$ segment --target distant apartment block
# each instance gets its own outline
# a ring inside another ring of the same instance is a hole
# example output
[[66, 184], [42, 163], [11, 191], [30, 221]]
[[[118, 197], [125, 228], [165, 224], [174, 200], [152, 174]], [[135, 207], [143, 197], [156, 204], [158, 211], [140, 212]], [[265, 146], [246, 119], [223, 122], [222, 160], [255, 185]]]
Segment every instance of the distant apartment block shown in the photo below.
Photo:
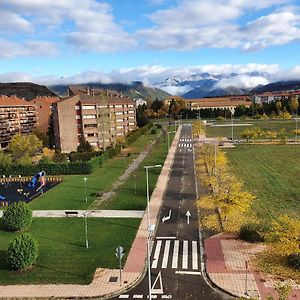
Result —
[[69, 97], [61, 100], [53, 104], [54, 133], [56, 146], [60, 151], [65, 152], [76, 151], [80, 141], [83, 136], [95, 149], [105, 149], [116, 144], [119, 137], [123, 137], [131, 131], [136, 130], [136, 112], [135, 103], [132, 99], [125, 97], [121, 94], [114, 91], [109, 91], [97, 89], [93, 89], [78, 87], [69, 87], [68, 93]]
[[233, 115], [237, 106], [241, 106], [250, 107], [252, 103], [249, 98], [248, 96], [229, 96], [227, 97], [203, 98], [195, 99], [185, 99], [186, 104], [188, 108], [192, 110], [209, 109], [225, 109], [230, 110]]
[[56, 103], [61, 98], [55, 97], [40, 96], [30, 101], [30, 103], [35, 105], [36, 106], [37, 116], [37, 123], [36, 127], [45, 133], [49, 132], [48, 131], [49, 124], [49, 120], [51, 113], [53, 103]]
[[209, 98], [187, 99], [183, 98], [179, 96], [173, 96], [166, 98], [163, 102], [165, 106], [169, 106], [172, 101], [178, 102], [176, 101], [183, 101], [186, 103], [186, 107], [189, 109], [193, 110], [208, 109], [227, 109], [234, 113], [236, 107], [240, 105], [245, 105], [243, 106], [249, 107], [252, 103], [249, 97], [247, 96], [231, 96], [221, 97]]
[[34, 104], [14, 96], [6, 97], [8, 96], [0, 96], [0, 148], [6, 148], [10, 141], [13, 135], [17, 133], [27, 134], [31, 132], [36, 126], [37, 121], [37, 117], [36, 108]]
[[252, 101], [257, 104], [269, 103], [286, 100], [290, 100], [292, 97], [296, 97], [299, 98], [300, 96], [300, 90], [296, 91], [284, 92], [268, 92], [260, 94], [253, 95], [252, 97]]

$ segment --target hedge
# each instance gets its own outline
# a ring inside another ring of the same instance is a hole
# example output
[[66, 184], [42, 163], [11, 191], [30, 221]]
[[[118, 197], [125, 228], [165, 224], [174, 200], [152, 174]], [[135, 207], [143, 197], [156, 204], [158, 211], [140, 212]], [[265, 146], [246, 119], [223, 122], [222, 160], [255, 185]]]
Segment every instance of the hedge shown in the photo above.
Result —
[[22, 270], [26, 269], [32, 265], [36, 260], [38, 256], [38, 245], [35, 239], [34, 239], [30, 233], [26, 233], [19, 236], [13, 241], [11, 243], [8, 248], [7, 253], [7, 262], [9, 266], [12, 270]]
[[70, 161], [73, 162], [84, 161], [88, 161], [94, 157], [101, 156], [102, 154], [102, 152], [98, 152], [95, 151], [91, 152], [70, 152], [68, 156]]
[[46, 172], [47, 175], [65, 175], [86, 174], [90, 174], [92, 171], [92, 164], [89, 162], [74, 162], [72, 163], [46, 163], [34, 165], [20, 165], [16, 164], [11, 166], [7, 168], [0, 166], [0, 174], [7, 176], [11, 175], [14, 176], [20, 175], [23, 176], [32, 176], [36, 174], [42, 170]]
[[126, 138], [126, 144], [128, 145], [134, 142], [134, 141], [153, 127], [153, 125], [152, 123], [148, 123], [148, 124], [142, 127], [135, 131], [130, 133]]

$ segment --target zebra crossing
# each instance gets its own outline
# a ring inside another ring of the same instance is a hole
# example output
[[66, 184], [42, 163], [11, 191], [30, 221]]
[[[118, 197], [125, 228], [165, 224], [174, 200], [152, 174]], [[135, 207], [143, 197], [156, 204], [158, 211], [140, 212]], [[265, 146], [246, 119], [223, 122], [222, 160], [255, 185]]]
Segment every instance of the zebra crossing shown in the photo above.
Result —
[[[136, 295], [123, 294], [119, 296], [119, 299], [149, 299], [149, 297], [148, 295], [134, 294]], [[152, 299], [172, 299], [172, 295], [168, 294], [162, 295], [157, 295], [153, 294], [151, 295]]]
[[191, 148], [192, 146], [192, 144], [188, 143], [180, 143], [179, 142], [178, 147], [182, 148], [180, 147]]
[[151, 268], [154, 269], [160, 268], [163, 269], [169, 268], [179, 270], [177, 269], [186, 270], [199, 270], [198, 241], [179, 240], [175, 239], [170, 240], [166, 239], [167, 240], [157, 240], [155, 246]]

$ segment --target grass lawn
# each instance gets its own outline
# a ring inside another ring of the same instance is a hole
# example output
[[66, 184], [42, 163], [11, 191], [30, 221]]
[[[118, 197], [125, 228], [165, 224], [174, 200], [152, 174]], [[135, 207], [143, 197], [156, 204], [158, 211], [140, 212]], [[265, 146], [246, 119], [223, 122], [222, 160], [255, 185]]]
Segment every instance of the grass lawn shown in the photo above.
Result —
[[96, 267], [113, 268], [118, 268], [118, 261], [115, 255], [115, 250], [118, 245], [122, 245], [125, 250], [125, 255], [122, 262], [125, 262], [138, 227], [140, 223], [140, 219], [110, 219], [88, 218], [88, 232], [89, 248], [85, 249], [85, 227], [83, 218], [34, 218], [32, 227], [30, 231], [39, 243], [39, 255], [36, 264], [32, 270], [22, 273], [8, 270], [5, 261], [5, 253], [9, 244], [20, 233], [12, 233], [4, 231], [0, 223], [0, 285], [11, 284], [48, 283], [79, 283], [84, 284], [91, 283]]
[[[168, 150], [167, 147], [167, 143], [161, 139], [162, 142], [155, 146], [151, 152], [140, 165], [139, 167], [125, 183], [118, 189], [117, 194], [113, 198], [106, 201], [99, 207], [91, 207], [96, 209], [129, 210], [145, 210], [147, 202], [146, 195], [146, 178], [144, 166], [151, 165], [159, 164], [163, 165], [167, 155]], [[161, 168], [154, 168], [149, 170], [149, 187], [150, 195], [155, 187], [158, 177], [161, 171]], [[169, 134], [171, 144], [175, 134]]]
[[[234, 120], [232, 124], [254, 124], [251, 126], [245, 126], [233, 127], [234, 139], [241, 139], [241, 132], [247, 128], [259, 127], [264, 131], [277, 131], [285, 127], [285, 135], [289, 138], [294, 138], [294, 133], [293, 135], [291, 131], [295, 129], [295, 120], [258, 120], [249, 119], [245, 120]], [[231, 131], [232, 129], [230, 120], [226, 121], [216, 121], [215, 124], [219, 124], [228, 125], [227, 127], [216, 127], [206, 126], [206, 135], [209, 137], [226, 137], [231, 138]]]
[[[107, 161], [101, 166], [96, 166], [91, 174], [85, 176], [85, 175], [64, 176], [63, 182], [43, 195], [32, 201], [29, 205], [32, 210], [54, 210], [77, 209], [86, 210], [94, 201], [98, 193], [108, 190], [111, 186], [124, 171], [127, 167], [140, 152], [143, 151], [147, 144], [149, 144], [152, 139], [156, 138], [156, 135], [152, 135], [148, 133], [140, 137], [140, 138], [125, 149], [124, 153], [131, 153], [131, 155], [124, 157], [121, 153], [120, 157], [116, 157]], [[87, 176], [87, 190], [88, 200], [86, 204], [85, 200], [85, 195], [83, 178]]]
[[226, 150], [233, 173], [243, 180], [246, 188], [258, 197], [253, 206], [253, 209], [261, 220], [269, 220], [279, 214], [287, 214], [299, 219], [300, 211], [300, 187], [299, 183], [300, 165], [300, 146], [296, 145], [244, 145], [238, 147]]

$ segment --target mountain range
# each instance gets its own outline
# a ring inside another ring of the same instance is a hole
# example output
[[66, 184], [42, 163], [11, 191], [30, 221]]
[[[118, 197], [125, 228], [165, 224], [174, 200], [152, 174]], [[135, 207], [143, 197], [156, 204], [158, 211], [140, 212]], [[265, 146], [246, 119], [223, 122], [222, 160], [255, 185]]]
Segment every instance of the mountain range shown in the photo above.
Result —
[[185, 98], [192, 98], [213, 97], [227, 95], [241, 95], [248, 94], [252, 89], [269, 83], [271, 75], [265, 72], [248, 72], [244, 73], [214, 74], [206, 73], [202, 73], [185, 76], [174, 76], [160, 82], [156, 82], [153, 86], [164, 90], [172, 94], [180, 95]]

